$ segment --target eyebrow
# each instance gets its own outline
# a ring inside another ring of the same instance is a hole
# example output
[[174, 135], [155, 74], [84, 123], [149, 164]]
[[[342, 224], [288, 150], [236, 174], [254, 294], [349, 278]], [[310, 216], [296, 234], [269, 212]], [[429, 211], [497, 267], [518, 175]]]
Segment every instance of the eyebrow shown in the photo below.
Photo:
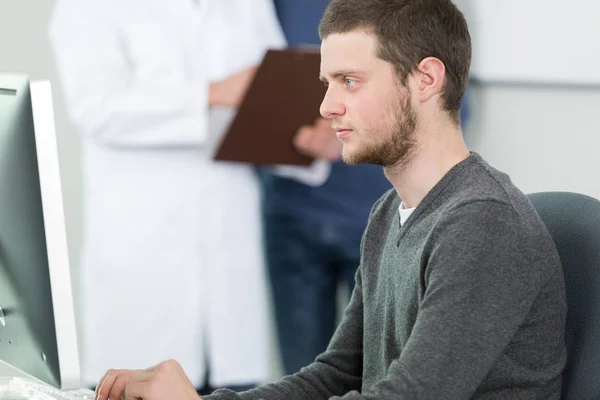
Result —
[[[363, 75], [365, 74], [358, 71], [350, 70], [339, 70], [341, 71], [337, 71], [332, 74], [331, 75], [332, 79], [336, 79], [341, 78], [347, 76], [356, 76]], [[323, 82], [328, 82], [328, 80], [324, 75], [320, 75], [319, 79]]]

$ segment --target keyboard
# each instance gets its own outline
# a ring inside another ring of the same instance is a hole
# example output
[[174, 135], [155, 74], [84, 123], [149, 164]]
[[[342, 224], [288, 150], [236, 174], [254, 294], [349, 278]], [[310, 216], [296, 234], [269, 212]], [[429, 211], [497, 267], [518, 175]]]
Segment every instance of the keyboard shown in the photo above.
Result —
[[95, 395], [94, 391], [86, 389], [68, 390], [64, 391], [42, 383], [26, 378], [15, 377], [10, 379], [10, 381], [0, 389], [0, 399], [23, 400], [94, 400]]

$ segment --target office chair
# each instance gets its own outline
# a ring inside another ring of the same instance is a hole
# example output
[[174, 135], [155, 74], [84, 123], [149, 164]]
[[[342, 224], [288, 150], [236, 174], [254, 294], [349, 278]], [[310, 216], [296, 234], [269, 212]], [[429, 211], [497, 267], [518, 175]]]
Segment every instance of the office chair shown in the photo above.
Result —
[[576, 193], [562, 192], [542, 192], [528, 195], [554, 240], [562, 262], [565, 280], [568, 311], [567, 315], [565, 337], [567, 348], [567, 362], [563, 377], [562, 400], [583, 400], [600, 399], [600, 201], [591, 197]]

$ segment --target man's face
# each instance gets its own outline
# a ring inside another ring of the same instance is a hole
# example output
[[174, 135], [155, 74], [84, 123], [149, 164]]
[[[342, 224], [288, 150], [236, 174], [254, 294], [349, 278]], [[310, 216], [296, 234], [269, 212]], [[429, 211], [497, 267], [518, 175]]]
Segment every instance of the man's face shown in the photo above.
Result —
[[412, 108], [410, 91], [399, 84], [392, 65], [376, 56], [378, 42], [376, 36], [359, 30], [347, 33], [330, 35], [323, 40], [321, 50], [321, 79], [328, 84], [327, 92], [322, 103], [320, 111], [323, 117], [330, 119], [338, 137], [343, 142], [343, 160], [349, 164], [370, 163], [386, 167], [401, 166], [409, 160], [415, 149], [414, 133], [417, 123], [417, 118]]

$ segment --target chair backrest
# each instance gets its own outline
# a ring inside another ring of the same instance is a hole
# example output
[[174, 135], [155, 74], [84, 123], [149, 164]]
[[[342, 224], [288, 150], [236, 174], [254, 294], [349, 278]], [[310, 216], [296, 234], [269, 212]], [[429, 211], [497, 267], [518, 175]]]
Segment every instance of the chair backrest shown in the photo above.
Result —
[[560, 256], [564, 271], [568, 309], [565, 336], [568, 359], [564, 375], [562, 400], [583, 400], [600, 399], [600, 201], [591, 197], [576, 193], [560, 192], [543, 192], [527, 195], [552, 236]]

